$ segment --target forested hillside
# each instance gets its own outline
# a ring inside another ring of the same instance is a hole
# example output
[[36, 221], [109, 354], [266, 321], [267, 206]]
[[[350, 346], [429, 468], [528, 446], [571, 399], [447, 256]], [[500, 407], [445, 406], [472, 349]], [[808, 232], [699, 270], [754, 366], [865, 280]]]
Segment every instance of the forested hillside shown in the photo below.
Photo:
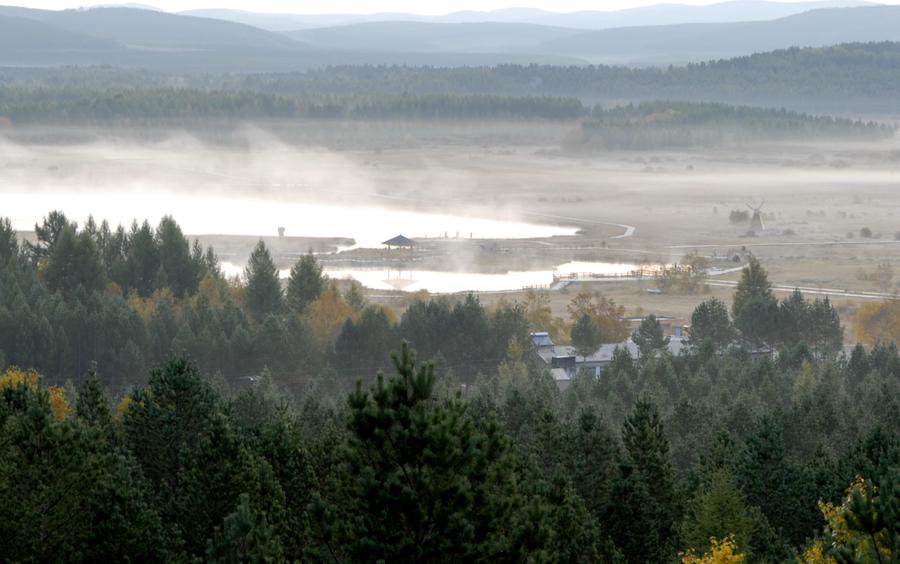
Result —
[[[298, 260], [284, 289], [263, 243], [256, 247], [241, 281], [222, 279], [213, 250], [192, 246], [171, 218], [122, 230], [91, 222], [79, 227], [57, 212], [36, 227], [37, 240], [20, 246], [7, 220], [0, 222], [0, 492], [0, 547], [8, 560], [98, 561], [133, 560], [399, 561], [732, 562], [890, 562], [900, 556], [900, 357], [894, 344], [842, 353], [843, 328], [828, 299], [774, 298], [764, 266], [752, 259], [729, 307], [712, 298], [694, 312], [692, 346], [679, 356], [668, 354], [651, 317], [634, 334], [641, 358], [620, 350], [600, 378], [584, 372], [563, 393], [531, 358], [530, 330], [546, 328], [547, 304], [538, 294], [487, 311], [473, 296], [414, 301], [399, 320], [386, 308], [367, 303], [352, 286], [343, 294], [325, 278], [312, 255]], [[608, 339], [620, 339], [621, 308], [589, 291], [572, 299], [571, 318], [604, 327]]]
[[669, 148], [718, 147], [751, 142], [808, 139], [881, 139], [893, 136], [895, 129], [889, 126], [827, 117], [815, 117], [778, 110], [708, 104], [655, 102], [606, 109], [598, 108], [565, 140], [566, 147], [576, 150], [639, 150]]
[[169, 123], [185, 125], [217, 118], [235, 120], [297, 119], [535, 119], [572, 120], [586, 115], [589, 111], [578, 99], [546, 96], [444, 95], [390, 96], [317, 96], [301, 97], [245, 92], [210, 91], [176, 88], [163, 89], [100, 91], [73, 89], [54, 89], [0, 88], [0, 117], [5, 117], [15, 125], [47, 124], [70, 125], [97, 125], [123, 123], [131, 125]]
[[302, 97], [244, 92], [206, 91], [194, 89], [157, 89], [103, 92], [73, 89], [36, 89], [14, 87], [0, 88], [0, 115], [14, 127], [34, 125], [100, 125], [139, 128], [143, 125], [205, 128], [214, 123], [270, 122], [284, 124], [292, 120], [549, 120], [561, 122], [580, 122], [576, 129], [560, 142], [568, 150], [636, 150], [719, 146], [766, 140], [799, 140], [822, 139], [864, 140], [888, 138], [895, 133], [893, 126], [840, 118], [822, 117], [779, 110], [707, 103], [649, 102], [606, 109], [599, 106], [591, 109], [577, 99], [547, 96], [447, 95], [353, 96], [318, 96]]
[[683, 66], [644, 69], [610, 66], [570, 66], [506, 65], [454, 68], [394, 66], [336, 66], [309, 70], [303, 73], [187, 74], [107, 67], [57, 68], [53, 69], [0, 68], [0, 85], [27, 90], [56, 90], [104, 93], [156, 89], [162, 87], [231, 92], [250, 92], [282, 96], [320, 97], [329, 96], [469, 95], [578, 97], [587, 104], [653, 100], [712, 101], [735, 104], [783, 107], [804, 111], [877, 112], [899, 110], [895, 94], [900, 88], [900, 43], [846, 44], [816, 49], [796, 48]]

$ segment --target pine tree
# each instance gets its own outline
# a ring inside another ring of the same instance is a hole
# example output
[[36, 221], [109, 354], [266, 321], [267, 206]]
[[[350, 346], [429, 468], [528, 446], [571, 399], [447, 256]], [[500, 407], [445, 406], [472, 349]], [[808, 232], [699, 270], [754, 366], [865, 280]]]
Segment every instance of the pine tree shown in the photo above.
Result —
[[25, 242], [26, 248], [28, 254], [38, 262], [49, 257], [52, 252], [57, 240], [65, 227], [71, 226], [73, 230], [77, 230], [77, 224], [71, 223], [63, 212], [57, 211], [52, 211], [43, 220], [41, 225], [36, 224], [34, 229], [37, 243]]
[[322, 268], [311, 251], [304, 256], [291, 268], [287, 291], [287, 304], [294, 312], [303, 313], [310, 304], [319, 298], [325, 288], [327, 279], [323, 275]]
[[267, 316], [280, 313], [283, 305], [283, 293], [277, 269], [267, 248], [261, 239], [252, 252], [244, 274], [246, 281], [245, 296], [247, 305], [254, 318], [258, 323], [262, 323]]
[[158, 276], [160, 268], [160, 256], [152, 228], [148, 222], [144, 221], [140, 228], [136, 222], [132, 225], [128, 240], [128, 246], [124, 265], [124, 269], [127, 273], [125, 290], [135, 289], [141, 297], [149, 297], [158, 287]]
[[734, 323], [741, 333], [753, 346], [758, 347], [764, 344], [775, 345], [783, 334], [782, 319], [777, 300], [773, 294], [771, 284], [768, 279], [768, 274], [756, 257], [752, 257], [748, 265], [743, 271], [733, 299], [732, 312]]
[[160, 222], [156, 232], [156, 237], [160, 260], [160, 267], [163, 271], [169, 287], [176, 297], [180, 298], [196, 292], [199, 280], [197, 267], [191, 257], [190, 246], [181, 229], [171, 216], [164, 216]]
[[676, 525], [680, 513], [675, 493], [674, 476], [669, 457], [669, 446], [656, 405], [646, 400], [640, 400], [623, 425], [622, 438], [625, 449], [621, 458], [618, 476], [613, 488], [609, 513], [605, 521], [616, 544], [630, 563], [666, 562], [675, 557]]
[[207, 540], [215, 529], [233, 510], [241, 493], [249, 493], [256, 509], [266, 511], [274, 521], [282, 506], [283, 493], [270, 477], [271, 473], [243, 445], [226, 415], [221, 399], [195, 368], [184, 360], [174, 359], [163, 368], [152, 371], [148, 387], [135, 390], [123, 421], [125, 443], [140, 465], [142, 473], [153, 488], [154, 500], [162, 518], [181, 538], [187, 553], [198, 557], [204, 553]]
[[632, 333], [632, 340], [638, 348], [642, 359], [649, 358], [666, 349], [670, 341], [669, 337], [665, 336], [659, 320], [652, 314], [642, 320], [641, 325]]
[[831, 357], [840, 351], [843, 345], [844, 330], [837, 312], [827, 296], [823, 299], [816, 299], [810, 307], [809, 338], [810, 344], [816, 357], [821, 359]]
[[749, 505], [759, 507], [771, 526], [792, 545], [797, 546], [804, 541], [809, 532], [815, 529], [817, 517], [815, 496], [802, 479], [798, 469], [788, 461], [781, 427], [769, 417], [764, 417], [757, 424], [755, 432], [748, 438], [745, 459], [736, 472], [738, 481]]
[[771, 288], [771, 284], [768, 279], [768, 274], [756, 257], [751, 257], [748, 266], [742, 271], [742, 275], [737, 287], [733, 300], [732, 309], [732, 314], [736, 321], [745, 306], [752, 300], [761, 300], [765, 302], [776, 301]]
[[584, 358], [595, 353], [602, 343], [602, 337], [600, 328], [592, 316], [584, 314], [576, 320], [571, 329], [571, 341], [576, 350], [576, 353]]
[[705, 484], [691, 501], [684, 525], [683, 535], [687, 547], [696, 551], [703, 551], [709, 544], [711, 538], [722, 539], [732, 535], [737, 546], [741, 551], [746, 552], [751, 545], [751, 540], [755, 524], [753, 516], [731, 473], [723, 468], [714, 472], [708, 484]]
[[89, 425], [104, 429], [111, 429], [112, 419], [109, 403], [99, 379], [92, 369], [88, 374], [78, 392], [75, 411], [77, 418]]
[[95, 243], [88, 233], [84, 232], [77, 234], [74, 228], [70, 225], [62, 229], [54, 245], [48, 261], [45, 273], [45, 278], [48, 288], [53, 291], [71, 292], [80, 286], [89, 292], [98, 292], [106, 286], [105, 274], [100, 255]]
[[359, 384], [350, 398], [350, 432], [340, 485], [331, 504], [319, 504], [316, 519], [324, 524], [332, 553], [338, 552], [350, 560], [404, 562], [485, 560], [494, 557], [512, 558], [516, 549], [511, 528], [521, 501], [513, 489], [514, 477], [506, 439], [492, 423], [475, 428], [461, 400], [434, 398], [435, 373], [433, 365], [416, 366], [414, 354], [406, 343], [394, 358], [397, 375], [386, 380], [380, 373], [369, 392]]
[[208, 541], [205, 561], [226, 564], [250, 563], [257, 564], [279, 563], [285, 562], [281, 541], [268, 521], [265, 514], [257, 514], [251, 506], [248, 494], [241, 494], [236, 511], [225, 518], [222, 527], [216, 530], [213, 538]]
[[14, 258], [18, 256], [19, 251], [17, 234], [13, 229], [9, 218], [0, 218], [0, 269], [5, 268], [8, 263]]
[[698, 305], [694, 310], [691, 317], [691, 343], [697, 347], [706, 342], [710, 343], [715, 350], [719, 350], [731, 343], [735, 336], [735, 332], [730, 320], [727, 307], [722, 301], [716, 298], [711, 298]]

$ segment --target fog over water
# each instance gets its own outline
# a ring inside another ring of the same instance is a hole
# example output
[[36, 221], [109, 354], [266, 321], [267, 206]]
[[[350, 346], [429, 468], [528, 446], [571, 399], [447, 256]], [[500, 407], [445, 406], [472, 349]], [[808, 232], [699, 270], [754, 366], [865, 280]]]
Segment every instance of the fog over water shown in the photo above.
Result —
[[[344, 268], [324, 267], [325, 274], [334, 279], [350, 279], [358, 281], [365, 287], [378, 290], [398, 290], [408, 292], [415, 292], [423, 290], [433, 293], [457, 293], [470, 291], [493, 292], [516, 290], [535, 287], [547, 287], [554, 283], [556, 275], [563, 277], [572, 275], [587, 274], [598, 276], [624, 276], [638, 269], [641, 265], [625, 263], [573, 261], [561, 264], [552, 270], [509, 271], [501, 274], [490, 274], [474, 272], [454, 272], [391, 268]], [[229, 276], [240, 276], [243, 271], [243, 265], [223, 261], [222, 268], [224, 273]], [[288, 268], [280, 272], [281, 278], [287, 278], [291, 272]]]
[[535, 224], [508, 219], [492, 219], [459, 215], [416, 212], [369, 205], [355, 207], [269, 199], [262, 197], [179, 194], [168, 192], [117, 192], [94, 191], [74, 193], [61, 190], [33, 192], [23, 191], [3, 192], [4, 207], [8, 206], [14, 229], [29, 230], [51, 209], [63, 210], [72, 219], [82, 222], [91, 214], [99, 221], [104, 218], [112, 224], [130, 225], [137, 212], [139, 220], [147, 219], [154, 225], [163, 215], [173, 215], [186, 233], [193, 235], [276, 235], [278, 227], [285, 227], [285, 235], [308, 237], [345, 237], [354, 239], [358, 247], [377, 248], [381, 242], [400, 233], [412, 238], [441, 237], [445, 235], [453, 237], [495, 239], [536, 238], [575, 234], [576, 228]]
[[[471, 209], [458, 205], [451, 208], [434, 204], [461, 185], [472, 182], [469, 177], [428, 170], [412, 179], [388, 175], [393, 181], [385, 187], [383, 177], [353, 156], [322, 149], [288, 146], [256, 129], [244, 129], [234, 134], [239, 146], [216, 147], [183, 133], [174, 133], [159, 142], [124, 141], [118, 144], [92, 140], [68, 145], [23, 145], [0, 140], [0, 193], [3, 210], [17, 230], [31, 230], [50, 210], [61, 210], [74, 221], [84, 222], [90, 214], [99, 222], [105, 219], [113, 226], [146, 219], [155, 225], [164, 214], [173, 216], [186, 234], [274, 236], [282, 226], [289, 237], [354, 238], [357, 247], [371, 248], [400, 233], [413, 238], [454, 237], [484, 239], [538, 238], [575, 234], [576, 228], [528, 223], [513, 209]], [[411, 186], [428, 193], [429, 202], [393, 195]]]

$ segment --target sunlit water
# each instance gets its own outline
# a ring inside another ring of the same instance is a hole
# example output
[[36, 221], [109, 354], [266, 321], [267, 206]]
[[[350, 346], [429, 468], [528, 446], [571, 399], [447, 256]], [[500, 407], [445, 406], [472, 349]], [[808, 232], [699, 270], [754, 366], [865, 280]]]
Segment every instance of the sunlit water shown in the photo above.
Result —
[[371, 206], [352, 207], [240, 197], [225, 197], [155, 192], [88, 192], [42, 191], [34, 192], [16, 191], [8, 192], [0, 187], [1, 214], [10, 217], [15, 229], [29, 230], [51, 210], [63, 210], [70, 219], [82, 222], [91, 214], [99, 221], [106, 218], [112, 225], [121, 224], [130, 225], [133, 219], [147, 219], [154, 225], [165, 215], [172, 215], [186, 233], [200, 235], [276, 235], [279, 227], [285, 227], [285, 235], [305, 237], [344, 237], [354, 239], [358, 247], [377, 248], [381, 242], [400, 234], [413, 238], [439, 237], [443, 236], [488, 239], [540, 238], [575, 234], [576, 228], [528, 223], [509, 218], [494, 219], [439, 213], [426, 213]]
[[[165, 215], [173, 215], [186, 233], [200, 235], [276, 235], [279, 226], [290, 236], [353, 238], [357, 247], [378, 248], [382, 242], [400, 233], [412, 238], [440, 237], [444, 236], [487, 239], [539, 238], [574, 235], [577, 228], [537, 224], [518, 221], [513, 218], [492, 219], [460, 215], [406, 211], [372, 206], [354, 207], [242, 197], [227, 197], [160, 192], [58, 191], [9, 191], [0, 189], [3, 204], [0, 214], [10, 217], [15, 229], [30, 230], [51, 210], [63, 210], [72, 221], [84, 222], [91, 213], [97, 220], [106, 219], [114, 226], [119, 224], [130, 225], [133, 219], [147, 219], [154, 225]], [[370, 289], [414, 292], [424, 290], [434, 293], [483, 292], [518, 290], [529, 287], [547, 287], [553, 283], [555, 277], [580, 273], [598, 275], [625, 275], [639, 268], [635, 264], [592, 262], [569, 262], [550, 270], [512, 271], [501, 274], [372, 268], [326, 268], [326, 275], [336, 279], [355, 279]], [[223, 271], [229, 276], [242, 274], [244, 265], [224, 262]], [[288, 271], [282, 271], [282, 277], [288, 277]]]
[[[348, 269], [324, 267], [325, 274], [334, 279], [349, 279], [356, 280], [369, 289], [414, 292], [423, 290], [438, 294], [466, 292], [470, 291], [483, 292], [515, 291], [527, 288], [546, 288], [553, 284], [555, 276], [565, 276], [579, 274], [598, 276], [622, 276], [630, 274], [641, 267], [635, 264], [600, 262], [568, 262], [550, 270], [512, 271], [501, 274], [492, 274], [473, 272], [449, 272], [418, 270], [404, 270], [380, 268], [358, 268]], [[229, 276], [240, 275], [243, 269], [241, 265], [225, 262], [222, 266], [225, 273]], [[280, 273], [283, 278], [289, 277], [289, 270], [284, 270]]]

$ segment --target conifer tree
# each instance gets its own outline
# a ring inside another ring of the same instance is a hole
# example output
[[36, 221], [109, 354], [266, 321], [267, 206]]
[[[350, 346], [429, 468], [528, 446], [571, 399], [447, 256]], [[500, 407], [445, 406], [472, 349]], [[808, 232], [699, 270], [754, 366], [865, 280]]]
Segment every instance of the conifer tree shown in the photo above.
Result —
[[104, 429], [110, 429], [112, 420], [109, 404], [101, 383], [94, 370], [90, 370], [78, 392], [75, 411], [77, 418], [89, 425]]
[[708, 545], [711, 538], [722, 539], [732, 535], [738, 548], [743, 552], [747, 552], [751, 544], [751, 539], [754, 527], [754, 520], [742, 494], [729, 470], [721, 469], [713, 473], [708, 483], [704, 485], [690, 503], [685, 521], [683, 534], [686, 546], [700, 552]]
[[71, 225], [66, 225], [59, 234], [48, 261], [45, 276], [48, 288], [54, 291], [71, 292], [81, 286], [88, 292], [96, 292], [102, 290], [105, 285], [105, 274], [99, 252], [93, 240], [88, 233], [84, 232], [77, 234]]
[[34, 259], [38, 261], [48, 258], [51, 254], [58, 238], [64, 228], [71, 225], [72, 229], [77, 231], [77, 224], [71, 223], [63, 212], [57, 211], [51, 211], [43, 220], [41, 225], [36, 224], [34, 230], [37, 241], [37, 243], [26, 242], [26, 248], [29, 255]]
[[283, 293], [277, 269], [267, 248], [261, 239], [252, 252], [244, 274], [246, 281], [245, 295], [247, 306], [257, 322], [262, 323], [268, 315], [280, 313], [283, 305]]
[[697, 347], [706, 342], [710, 343], [715, 350], [719, 350], [731, 343], [735, 336], [735, 332], [730, 320], [727, 307], [722, 301], [716, 298], [711, 298], [698, 305], [694, 310], [691, 317], [691, 343]]
[[17, 236], [11, 225], [9, 218], [0, 218], [0, 269], [5, 268], [8, 263], [14, 258], [18, 256], [19, 249]]
[[190, 246], [180, 227], [171, 216], [164, 216], [160, 222], [156, 232], [156, 238], [159, 251], [160, 267], [163, 271], [169, 287], [178, 298], [193, 294], [197, 289], [199, 270], [191, 256]]
[[576, 320], [571, 329], [571, 341], [576, 350], [576, 353], [584, 358], [595, 353], [598, 349], [602, 342], [602, 337], [599, 325], [596, 322], [593, 317], [587, 314], [583, 314]]
[[739, 329], [742, 335], [755, 346], [766, 344], [774, 345], [781, 333], [781, 327], [778, 302], [773, 293], [767, 272], [756, 257], [751, 257], [749, 264], [742, 272], [732, 303], [732, 314], [735, 326]]
[[771, 288], [771, 284], [768, 279], [768, 274], [756, 257], [751, 257], [748, 266], [743, 270], [733, 299], [732, 310], [733, 317], [737, 320], [740, 316], [743, 309], [751, 300], [762, 300], [766, 302], [775, 301], [775, 298]]
[[303, 313], [310, 304], [319, 298], [325, 288], [326, 278], [323, 274], [322, 268], [311, 251], [305, 255], [291, 268], [287, 290], [287, 304], [294, 312]]
[[212, 539], [208, 541], [205, 561], [226, 564], [244, 562], [273, 564], [285, 562], [281, 541], [268, 521], [265, 514], [259, 514], [252, 508], [248, 494], [241, 494], [236, 510], [225, 518], [221, 527], [217, 529]]
[[625, 448], [620, 461], [618, 476], [612, 492], [609, 514], [605, 520], [615, 542], [629, 563], [664, 562], [670, 561], [676, 554], [676, 525], [680, 513], [675, 493], [674, 476], [669, 457], [669, 446], [656, 405], [648, 400], [640, 400], [623, 425], [622, 440]]
[[642, 359], [649, 358], [666, 349], [670, 341], [669, 337], [665, 336], [659, 320], [652, 314], [642, 320], [640, 326], [632, 334], [632, 340], [638, 348]]
[[493, 423], [477, 429], [466, 413], [466, 405], [459, 400], [434, 398], [435, 374], [433, 365], [416, 366], [414, 354], [406, 343], [394, 358], [397, 375], [386, 380], [380, 373], [374, 386], [366, 392], [359, 383], [350, 398], [350, 431], [340, 491], [331, 507], [325, 506], [323, 515], [330, 515], [327, 538], [334, 539], [329, 548], [352, 560], [403, 562], [486, 560], [495, 557], [513, 558], [518, 549], [512, 529], [521, 500], [515, 492], [513, 471], [507, 442]]
[[816, 526], [817, 515], [815, 495], [805, 486], [799, 471], [787, 458], [782, 430], [778, 424], [769, 417], [763, 417], [757, 423], [755, 431], [747, 441], [747, 448], [744, 460], [736, 472], [739, 484], [746, 497], [748, 504], [759, 507], [770, 525], [792, 545], [798, 546]]
[[128, 246], [123, 269], [127, 272], [127, 277], [124, 285], [126, 290], [135, 289], [141, 297], [149, 297], [158, 287], [158, 278], [160, 267], [160, 257], [154, 234], [149, 222], [145, 221], [139, 227], [136, 222], [132, 225], [128, 240]]

